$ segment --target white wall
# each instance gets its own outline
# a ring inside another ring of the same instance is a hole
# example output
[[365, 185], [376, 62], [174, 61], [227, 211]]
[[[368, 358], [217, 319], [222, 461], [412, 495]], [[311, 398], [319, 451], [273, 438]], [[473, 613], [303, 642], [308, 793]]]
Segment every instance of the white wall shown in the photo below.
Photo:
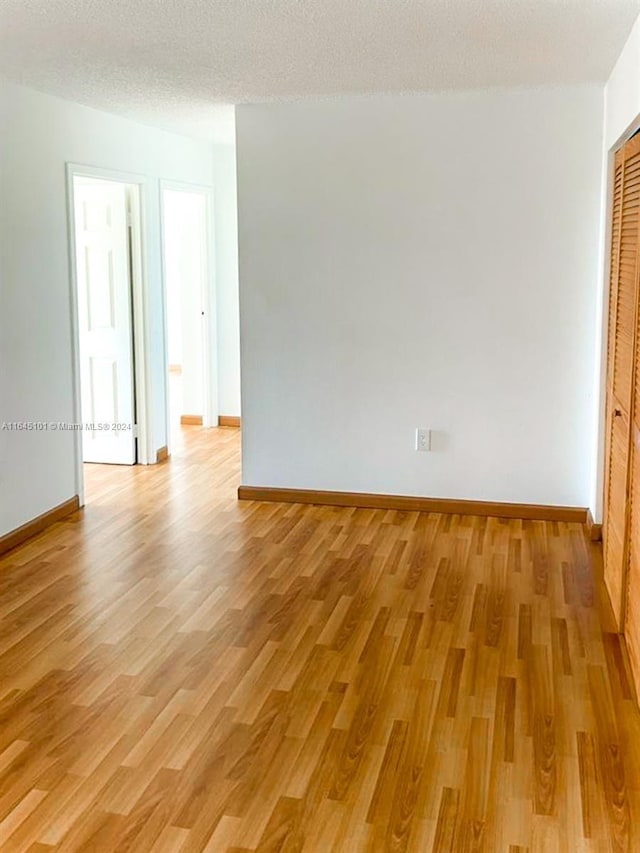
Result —
[[[148, 177], [144, 209], [151, 322], [151, 372], [153, 444], [157, 448], [166, 443], [161, 267], [159, 178], [211, 186], [213, 177], [212, 146], [158, 130], [0, 81], [0, 222], [1, 256], [0, 353], [3, 375], [0, 400], [0, 421], [70, 421], [74, 420], [70, 326], [70, 302], [65, 165], [67, 161], [144, 175]], [[75, 495], [73, 438], [71, 433], [0, 433], [0, 536]]]
[[637, 118], [640, 114], [640, 16], [632, 30], [608, 81], [605, 91], [605, 147], [607, 151], [618, 147], [617, 143], [624, 137], [631, 128], [637, 129]]
[[173, 310], [178, 316], [180, 325], [181, 359], [180, 363], [182, 367], [180, 414], [204, 415], [203, 374], [203, 330], [202, 313], [204, 309], [203, 295], [206, 284], [206, 226], [206, 198], [203, 194], [171, 190], [164, 190], [163, 202], [165, 249], [165, 278], [167, 290], [167, 308], [169, 329]]
[[238, 262], [237, 200], [235, 142], [227, 145], [220, 144], [214, 145], [214, 166], [216, 282], [218, 358], [218, 397], [220, 414], [240, 416], [240, 353], [239, 330]]
[[[593, 473], [593, 421], [597, 290], [600, 286], [599, 256], [603, 95], [598, 86], [434, 96], [366, 97], [237, 107], [243, 434], [243, 480], [245, 484], [587, 506]], [[434, 429], [432, 453], [414, 452], [414, 430], [418, 425]]]

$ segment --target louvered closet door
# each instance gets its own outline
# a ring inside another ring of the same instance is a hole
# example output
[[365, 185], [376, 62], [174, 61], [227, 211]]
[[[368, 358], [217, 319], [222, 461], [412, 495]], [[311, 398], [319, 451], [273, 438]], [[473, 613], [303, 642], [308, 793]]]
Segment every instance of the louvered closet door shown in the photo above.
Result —
[[[625, 623], [624, 628], [631, 663], [637, 688], [640, 689], [640, 311], [636, 312], [635, 363], [634, 390], [632, 405], [631, 434], [631, 451], [629, 485], [629, 524], [627, 540], [628, 546], [628, 567]], [[635, 137], [627, 145], [627, 149], [631, 146], [632, 153], [626, 155], [625, 173], [629, 174], [629, 180], [636, 185], [640, 182], [640, 137]], [[640, 280], [640, 260], [636, 260], [636, 277]], [[640, 208], [640, 202], [636, 201], [636, 213]]]
[[640, 219], [640, 136], [632, 140], [616, 155], [614, 185], [610, 291], [607, 418], [607, 465], [604, 536], [605, 578], [615, 616], [621, 628], [624, 621], [627, 578], [628, 551], [626, 546], [628, 529], [628, 513], [629, 453], [636, 341], [636, 308], [638, 296], [638, 273], [637, 262]]

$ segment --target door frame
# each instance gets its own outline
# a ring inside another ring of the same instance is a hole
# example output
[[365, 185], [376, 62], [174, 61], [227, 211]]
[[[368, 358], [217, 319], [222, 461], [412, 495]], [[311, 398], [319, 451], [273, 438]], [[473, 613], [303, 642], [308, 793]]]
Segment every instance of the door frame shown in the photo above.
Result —
[[168, 323], [166, 262], [165, 258], [166, 226], [164, 195], [166, 190], [202, 195], [205, 199], [205, 258], [206, 268], [204, 278], [205, 285], [202, 297], [204, 315], [202, 348], [203, 408], [203, 428], [218, 426], [217, 328], [216, 301], [214, 196], [212, 186], [161, 179], [159, 189], [160, 197], [162, 301], [164, 336], [164, 368], [167, 448], [171, 452], [169, 378]]
[[[151, 433], [149, 426], [149, 415], [151, 399], [150, 374], [148, 367], [149, 325], [150, 316], [148, 300], [147, 273], [145, 261], [147, 247], [144, 210], [148, 189], [148, 180], [145, 176], [98, 167], [67, 162], [66, 167], [68, 239], [70, 279], [70, 313], [72, 352], [73, 405], [74, 423], [82, 423], [78, 302], [78, 285], [76, 263], [74, 178], [89, 178], [125, 184], [132, 188], [131, 199], [131, 256], [132, 320], [135, 403], [135, 416], [137, 428], [137, 464], [150, 464], [153, 455], [150, 449]], [[79, 497], [80, 505], [84, 505], [84, 484], [82, 438], [80, 430], [73, 430], [75, 449], [75, 469], [76, 491]]]

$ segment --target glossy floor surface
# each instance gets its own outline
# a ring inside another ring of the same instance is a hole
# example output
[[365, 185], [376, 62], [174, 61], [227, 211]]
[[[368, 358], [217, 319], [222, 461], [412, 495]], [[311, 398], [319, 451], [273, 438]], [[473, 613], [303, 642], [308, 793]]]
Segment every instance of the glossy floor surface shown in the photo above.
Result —
[[235, 495], [240, 469], [238, 431], [185, 428], [169, 463], [146, 468], [90, 467], [87, 510], [0, 559], [0, 851], [18, 851], [313, 851], [581, 851], [640, 850], [640, 724], [618, 636], [608, 628], [600, 584], [594, 581], [593, 554], [578, 525], [292, 505], [237, 503]]

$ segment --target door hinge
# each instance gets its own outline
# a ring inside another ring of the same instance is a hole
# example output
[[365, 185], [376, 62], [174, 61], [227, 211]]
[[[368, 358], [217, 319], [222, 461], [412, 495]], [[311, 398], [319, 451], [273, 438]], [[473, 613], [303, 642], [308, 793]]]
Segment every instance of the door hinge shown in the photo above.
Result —
[[126, 209], [126, 223], [127, 227], [131, 228], [132, 226], [132, 213], [130, 209]]
[[133, 424], [133, 437], [137, 439], [139, 437], [138, 434], [138, 426], [137, 424]]

